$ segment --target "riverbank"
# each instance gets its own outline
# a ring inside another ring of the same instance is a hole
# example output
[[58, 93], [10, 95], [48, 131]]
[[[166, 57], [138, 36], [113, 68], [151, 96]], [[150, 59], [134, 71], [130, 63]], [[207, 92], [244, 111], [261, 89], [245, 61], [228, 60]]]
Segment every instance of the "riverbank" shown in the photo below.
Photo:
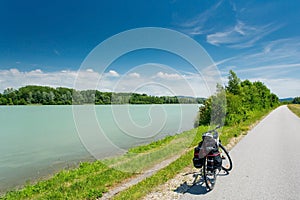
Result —
[[[150, 169], [158, 163], [166, 159], [176, 155], [182, 154], [182, 156], [150, 177], [123, 191], [114, 197], [116, 199], [137, 199], [141, 198], [154, 189], [157, 185], [162, 184], [176, 175], [183, 169], [191, 164], [192, 150], [185, 152], [188, 149], [192, 149], [201, 139], [201, 134], [206, 131], [209, 127], [202, 126], [195, 129], [171, 136], [150, 144], [137, 147], [131, 149], [124, 155], [104, 160], [91, 163], [81, 163], [76, 169], [70, 170], [64, 170], [58, 173], [51, 178], [47, 180], [39, 182], [33, 185], [29, 184], [20, 190], [8, 192], [2, 199], [68, 199], [92, 199], [101, 198], [104, 193], [116, 187], [122, 182], [129, 180], [141, 173]], [[269, 112], [269, 110], [254, 113], [249, 120], [237, 125], [223, 128], [220, 137], [224, 144], [228, 144], [231, 139], [245, 133], [250, 129], [252, 124], [259, 120]]]

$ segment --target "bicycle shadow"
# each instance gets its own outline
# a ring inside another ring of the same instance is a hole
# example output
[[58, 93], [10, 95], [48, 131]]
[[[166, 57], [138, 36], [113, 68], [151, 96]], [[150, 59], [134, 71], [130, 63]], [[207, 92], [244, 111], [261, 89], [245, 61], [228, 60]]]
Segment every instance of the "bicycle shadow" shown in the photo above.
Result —
[[[192, 174], [194, 179], [192, 183], [187, 183], [186, 181], [179, 186], [173, 191], [175, 192], [185, 194], [183, 193], [187, 193], [195, 195], [203, 195], [209, 192], [209, 191], [206, 186], [203, 178], [201, 175], [201, 173], [188, 173], [184, 175], [184, 176]], [[216, 176], [226, 176], [230, 174], [227, 172], [222, 172], [224, 173], [220, 173]]]
[[[192, 183], [187, 183], [186, 181], [179, 186], [173, 191], [175, 192], [185, 194], [183, 193], [188, 193], [196, 195], [205, 194], [208, 192], [208, 191], [205, 185], [203, 178], [199, 173], [193, 173], [193, 177], [194, 179]], [[192, 173], [188, 173], [183, 176], [191, 175], [190, 174]]]

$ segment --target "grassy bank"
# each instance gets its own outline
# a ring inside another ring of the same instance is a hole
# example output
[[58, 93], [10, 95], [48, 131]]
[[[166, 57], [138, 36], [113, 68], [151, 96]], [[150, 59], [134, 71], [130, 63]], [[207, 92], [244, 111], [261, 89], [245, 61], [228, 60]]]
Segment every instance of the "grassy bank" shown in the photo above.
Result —
[[290, 110], [298, 116], [300, 117], [300, 104], [289, 104], [288, 107]]
[[[165, 138], [147, 145], [138, 146], [131, 149], [124, 155], [104, 160], [91, 163], [82, 163], [76, 169], [70, 170], [64, 170], [58, 173], [48, 180], [42, 181], [35, 184], [28, 184], [23, 189], [8, 192], [6, 195], [1, 197], [1, 199], [95, 199], [100, 197], [111, 188], [128, 178], [135, 176], [136, 173], [139, 173], [172, 156], [182, 154], [182, 156], [178, 159], [152, 176], [146, 179], [124, 191], [118, 194], [114, 199], [139, 199], [145, 195], [158, 185], [162, 184], [174, 176], [187, 166], [191, 165], [192, 151], [185, 152], [186, 150], [195, 146], [201, 139], [202, 133], [208, 130], [208, 126], [203, 126], [172, 136], [168, 136]], [[248, 130], [252, 124], [263, 117], [268, 111], [260, 111], [252, 114], [251, 118], [243, 123], [228, 127], [223, 127], [220, 136], [223, 144], [227, 144], [231, 138], [236, 137]]]
[[48, 180], [38, 182], [37, 184], [25, 186], [22, 190], [8, 192], [2, 199], [69, 199], [94, 199], [98, 197], [101, 197], [103, 192], [106, 192], [108, 187], [117, 183], [131, 176], [132, 174], [119, 171], [108, 167], [102, 163], [98, 161], [92, 163], [82, 163], [78, 168], [68, 171], [64, 170], [60, 172]]

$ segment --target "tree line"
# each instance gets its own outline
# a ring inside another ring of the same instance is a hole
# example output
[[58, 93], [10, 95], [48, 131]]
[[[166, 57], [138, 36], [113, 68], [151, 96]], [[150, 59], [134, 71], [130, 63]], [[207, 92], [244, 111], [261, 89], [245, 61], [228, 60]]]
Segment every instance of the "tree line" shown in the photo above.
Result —
[[231, 70], [229, 73], [227, 86], [224, 87], [220, 85], [217, 85], [217, 90], [215, 95], [213, 95], [207, 99], [203, 107], [199, 107], [199, 125], [209, 125], [210, 123], [217, 124], [221, 124], [230, 125], [239, 123], [249, 118], [257, 112], [273, 108], [279, 105], [279, 98], [275, 94], [271, 93], [269, 89], [260, 81], [252, 82], [248, 80], [241, 81], [237, 76], [236, 73]]
[[51, 105], [91, 104], [101, 105], [114, 104], [179, 104], [177, 103], [186, 104], [203, 104], [205, 100], [204, 98], [200, 98], [176, 96], [151, 96], [146, 94], [130, 93], [125, 93], [103, 92], [96, 90], [87, 90], [79, 91], [74, 89], [61, 87], [54, 88], [46, 86], [41, 86], [29, 85], [18, 89], [8, 88], [4, 90], [3, 94], [0, 93], [0, 105], [26, 105], [30, 104]]
[[295, 97], [292, 102], [294, 104], [300, 104], [300, 97]]

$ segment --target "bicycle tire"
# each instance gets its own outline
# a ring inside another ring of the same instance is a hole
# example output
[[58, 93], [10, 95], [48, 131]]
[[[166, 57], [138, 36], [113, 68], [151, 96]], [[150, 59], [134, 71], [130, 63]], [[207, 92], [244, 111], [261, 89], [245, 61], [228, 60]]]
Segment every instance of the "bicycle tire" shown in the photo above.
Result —
[[217, 177], [216, 170], [210, 171], [208, 171], [206, 165], [207, 167], [207, 159], [206, 157], [203, 167], [203, 175], [204, 181], [208, 190], [210, 191], [213, 190], [214, 186], [215, 186]]
[[[219, 146], [225, 154], [226, 158], [225, 157], [226, 161], [228, 158], [228, 162], [226, 162], [226, 163], [222, 161], [222, 169], [228, 172], [231, 170], [232, 170], [233, 165], [232, 162], [231, 158], [228, 152], [224, 146], [220, 143], [219, 142]], [[224, 159], [223, 157], [222, 159]]]

